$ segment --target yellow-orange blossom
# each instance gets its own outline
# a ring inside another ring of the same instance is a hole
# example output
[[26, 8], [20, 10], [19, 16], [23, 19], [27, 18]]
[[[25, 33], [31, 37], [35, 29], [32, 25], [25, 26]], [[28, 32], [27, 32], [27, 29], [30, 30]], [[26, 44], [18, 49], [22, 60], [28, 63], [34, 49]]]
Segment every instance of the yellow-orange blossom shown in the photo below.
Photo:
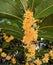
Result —
[[[24, 19], [23, 23], [24, 35], [23, 40], [25, 44], [28, 44], [32, 42], [33, 41], [37, 41], [37, 40], [38, 34], [37, 36], [38, 31], [37, 30], [33, 30], [35, 29], [31, 27], [35, 24], [34, 23], [36, 24], [37, 20], [35, 20], [33, 16], [33, 12], [32, 12], [28, 10], [27, 10], [25, 14], [24, 15], [25, 19]], [[37, 28], [37, 25], [36, 26]]]
[[[24, 15], [24, 20], [23, 20], [24, 37], [23, 37], [23, 41], [26, 46], [24, 46], [24, 48], [27, 48], [29, 53], [25, 53], [26, 57], [27, 57], [27, 60], [26, 60], [26, 65], [30, 65], [28, 64], [28, 61], [31, 61], [31, 59], [35, 58], [35, 51], [37, 50], [35, 48], [36, 48], [36, 45], [32, 43], [32, 41], [35, 41], [35, 42], [37, 41], [37, 37], [38, 37], [38, 30], [37, 30], [37, 24], [36, 24], [37, 20], [34, 19], [34, 17], [33, 17], [33, 12], [30, 11], [30, 10], [27, 10]], [[32, 27], [35, 24], [35, 29]], [[36, 30], [35, 30], [36, 29]]]

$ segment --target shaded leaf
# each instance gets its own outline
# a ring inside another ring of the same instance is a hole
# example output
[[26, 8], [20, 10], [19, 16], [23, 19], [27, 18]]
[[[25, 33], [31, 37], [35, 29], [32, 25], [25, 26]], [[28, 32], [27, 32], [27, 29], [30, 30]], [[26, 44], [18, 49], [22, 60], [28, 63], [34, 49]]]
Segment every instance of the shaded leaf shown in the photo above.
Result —
[[2, 30], [2, 31], [6, 33], [14, 36], [18, 38], [22, 39], [23, 34], [22, 30], [21, 30], [17, 27], [10, 24], [3, 22], [5, 23], [0, 23], [0, 27]]
[[46, 17], [46, 19], [42, 22], [40, 26], [39, 37], [42, 37], [48, 40], [49, 40], [53, 41], [53, 15], [49, 15], [51, 16]]
[[3, 42], [2, 46], [3, 50], [5, 48], [7, 48], [11, 45], [9, 43]]

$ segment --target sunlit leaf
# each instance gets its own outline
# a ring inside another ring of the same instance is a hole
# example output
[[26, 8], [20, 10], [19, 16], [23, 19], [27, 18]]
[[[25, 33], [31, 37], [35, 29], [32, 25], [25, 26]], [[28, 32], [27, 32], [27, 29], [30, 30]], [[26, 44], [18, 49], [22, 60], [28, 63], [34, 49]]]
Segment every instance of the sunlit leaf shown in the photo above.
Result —
[[35, 10], [35, 18], [41, 18], [47, 16], [51, 14], [53, 14], [53, 0], [43, 0], [39, 6], [37, 6], [37, 8]]

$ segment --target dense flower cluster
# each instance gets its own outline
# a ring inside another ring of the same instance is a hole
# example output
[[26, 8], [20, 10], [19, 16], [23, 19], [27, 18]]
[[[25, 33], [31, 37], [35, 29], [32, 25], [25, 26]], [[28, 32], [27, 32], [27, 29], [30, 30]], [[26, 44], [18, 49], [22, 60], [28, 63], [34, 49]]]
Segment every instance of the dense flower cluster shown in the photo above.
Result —
[[[24, 33], [23, 41], [25, 45], [25, 46], [23, 47], [28, 49], [28, 53], [25, 53], [26, 57], [27, 57], [26, 64], [27, 65], [29, 65], [28, 61], [30, 61], [35, 58], [36, 45], [33, 43], [32, 44], [33, 40], [35, 43], [37, 41], [38, 33], [38, 28], [36, 23], [38, 20], [39, 19], [35, 20], [33, 16], [33, 12], [32, 12], [29, 10], [28, 9], [24, 15], [23, 25]], [[30, 65], [33, 64], [32, 62]]]
[[35, 44], [31, 44], [26, 48], [28, 49], [28, 53], [24, 54], [27, 56], [27, 61], [30, 61], [35, 58], [35, 54], [36, 48], [35, 50], [36, 46]]
[[23, 22], [24, 35], [23, 40], [25, 44], [27, 44], [31, 43], [33, 41], [37, 41], [38, 34], [37, 36], [38, 30], [35, 30], [32, 26], [35, 24], [36, 29], [37, 27], [36, 23], [38, 20], [39, 19], [35, 20], [33, 16], [33, 12], [32, 12], [28, 10], [27, 10], [25, 14], [24, 15], [25, 18]]
[[37, 41], [37, 35], [38, 37], [37, 32], [38, 31], [33, 30], [35, 29], [30, 28], [29, 30], [24, 32], [25, 37], [24, 35], [23, 39], [25, 44], [27, 44], [28, 42], [28, 44], [32, 42], [33, 41]]

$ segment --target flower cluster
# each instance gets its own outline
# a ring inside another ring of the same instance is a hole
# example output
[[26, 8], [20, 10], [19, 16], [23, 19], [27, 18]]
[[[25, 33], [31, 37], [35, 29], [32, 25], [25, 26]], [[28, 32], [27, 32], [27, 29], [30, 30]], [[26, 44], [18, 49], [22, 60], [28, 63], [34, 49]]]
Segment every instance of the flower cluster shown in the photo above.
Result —
[[23, 22], [24, 35], [23, 40], [25, 44], [27, 44], [31, 43], [33, 41], [37, 41], [38, 34], [37, 36], [38, 30], [35, 30], [32, 26], [35, 24], [35, 28], [37, 29], [37, 24], [36, 23], [38, 20], [39, 19], [35, 20], [33, 16], [33, 12], [32, 12], [28, 10], [27, 10], [25, 14], [24, 15], [25, 18]]
[[14, 64], [16, 64], [16, 59], [10, 55], [7, 55], [4, 51], [3, 53], [3, 49], [1, 47], [0, 49], [0, 55], [3, 59], [4, 58], [9, 61], [12, 60], [10, 61]]
[[[27, 57], [27, 60], [26, 60], [26, 65], [29, 65], [29, 63], [28, 62], [35, 58], [36, 45], [34, 43], [32, 43], [33, 41], [36, 42], [37, 41], [37, 37], [38, 37], [38, 26], [37, 26], [37, 21], [38, 21], [38, 19], [36, 20], [34, 19], [34, 17], [33, 17], [33, 12], [30, 11], [30, 10], [27, 10], [26, 13], [24, 14], [24, 20], [23, 20], [24, 37], [23, 37], [23, 41], [25, 46], [24, 46], [24, 48], [27, 48], [28, 51], [28, 53], [25, 53], [26, 57]], [[33, 64], [33, 63], [32, 64]], [[30, 65], [31, 65], [31, 64]]]
[[15, 38], [11, 35], [9, 38], [5, 33], [3, 33], [3, 37], [7, 43], [8, 42], [9, 42]]
[[35, 65], [41, 65], [42, 63], [42, 61], [38, 58], [33, 62], [37, 64]]
[[35, 29], [30, 28], [29, 30], [24, 32], [25, 37], [24, 35], [23, 39], [25, 44], [29, 44], [33, 41], [37, 41], [37, 31], [33, 30]]
[[50, 50], [49, 54], [52, 60], [53, 58], [53, 49], [51, 50]]
[[37, 59], [33, 61], [36, 65], [41, 65], [43, 63], [48, 63], [48, 62], [51, 58], [53, 61], [53, 49], [48, 52], [50, 53], [45, 53], [42, 59], [40, 60], [38, 57]]
[[48, 63], [49, 59], [49, 54], [47, 52], [44, 56], [43, 60], [42, 58], [43, 63]]
[[27, 58], [27, 61], [30, 61], [35, 58], [35, 56], [36, 48], [35, 50], [36, 46], [35, 44], [31, 44], [26, 48], [28, 49], [28, 53], [25, 54]]

